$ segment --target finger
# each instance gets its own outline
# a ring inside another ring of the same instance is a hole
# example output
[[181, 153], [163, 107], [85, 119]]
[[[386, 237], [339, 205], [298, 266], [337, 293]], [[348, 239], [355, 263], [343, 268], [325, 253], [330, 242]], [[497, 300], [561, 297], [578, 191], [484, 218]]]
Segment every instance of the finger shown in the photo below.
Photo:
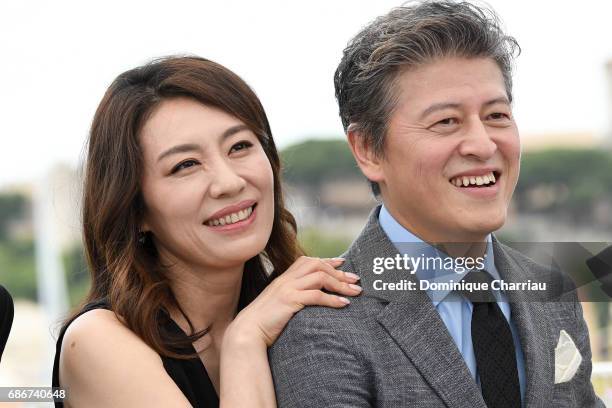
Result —
[[324, 263], [318, 258], [313, 258], [305, 256], [299, 256], [285, 272], [276, 277], [270, 285], [272, 287], [278, 288], [287, 286], [290, 287], [294, 287], [295, 280], [310, 273], [314, 270], [315, 266], [316, 265]]
[[313, 258], [305, 256], [299, 256], [288, 269], [277, 278], [274, 280], [279, 281], [284, 281], [300, 277], [312, 271], [312, 264], [318, 260], [318, 258]]
[[341, 308], [346, 306], [350, 304], [350, 300], [344, 297], [325, 293], [319, 290], [307, 290], [305, 291], [300, 291], [297, 297], [299, 303], [305, 306], [307, 305], [311, 306], [314, 305], [331, 307], [336, 308]]
[[[300, 257], [290, 268], [284, 275], [293, 276], [291, 277], [299, 278], [312, 273], [319, 271], [324, 271], [327, 273], [337, 277], [338, 279], [342, 278], [342, 271], [337, 271], [334, 267], [323, 261], [323, 259], [319, 258]], [[302, 261], [299, 264], [298, 261]]]
[[336, 258], [321, 258], [321, 260], [327, 263], [333, 267], [336, 268], [343, 264], [345, 261], [345, 259], [343, 258], [338, 257]]
[[350, 296], [355, 296], [361, 293], [362, 289], [360, 286], [340, 281], [337, 279], [321, 271], [304, 276], [296, 281], [295, 289], [302, 290], [323, 289], [343, 295]]
[[[360, 277], [354, 273], [341, 271], [336, 269], [339, 265], [334, 267], [333, 263], [327, 262], [331, 259], [321, 259], [324, 265], [328, 265], [322, 268], [322, 270], [328, 273], [332, 276], [339, 280], [350, 283], [355, 283], [360, 280]], [[332, 258], [332, 260], [337, 260], [341, 265], [344, 261], [344, 258]]]
[[[345, 261], [345, 258], [322, 258], [323, 261], [327, 263], [331, 266], [335, 268], [337, 268], [342, 265]], [[344, 279], [342, 280], [349, 282], [354, 283], [360, 280], [360, 276], [355, 273], [340, 271], [344, 273]]]
[[357, 282], [360, 278], [358, 275], [348, 272], [344, 272], [336, 269], [332, 264], [336, 263], [340, 264], [345, 261], [341, 258], [334, 258], [337, 260], [329, 263], [330, 259], [312, 258], [303, 256], [297, 259], [292, 266], [284, 273], [280, 276], [284, 282], [292, 278], [300, 278], [306, 275], [319, 271], [323, 271], [336, 278], [336, 279], [351, 283]]

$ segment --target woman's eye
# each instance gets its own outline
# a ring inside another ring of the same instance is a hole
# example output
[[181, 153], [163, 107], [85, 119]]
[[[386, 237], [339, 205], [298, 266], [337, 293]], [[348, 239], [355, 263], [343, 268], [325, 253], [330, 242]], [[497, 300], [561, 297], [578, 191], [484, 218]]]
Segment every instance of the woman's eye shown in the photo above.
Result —
[[243, 150], [247, 149], [253, 146], [253, 145], [251, 142], [247, 141], [242, 141], [233, 145], [231, 149], [230, 148], [230, 153], [232, 153]]
[[179, 171], [196, 165], [199, 164], [197, 161], [193, 160], [187, 160], [182, 162], [177, 165], [172, 169], [171, 174], [173, 174]]

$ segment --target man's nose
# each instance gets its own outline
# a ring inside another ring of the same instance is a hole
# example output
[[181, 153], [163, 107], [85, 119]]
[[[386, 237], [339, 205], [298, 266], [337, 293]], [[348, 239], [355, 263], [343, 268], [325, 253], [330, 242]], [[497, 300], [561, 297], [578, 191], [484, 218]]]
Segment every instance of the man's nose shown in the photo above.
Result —
[[219, 160], [215, 165], [213, 179], [210, 185], [210, 195], [214, 198], [220, 198], [228, 196], [233, 196], [241, 192], [246, 186], [246, 180], [239, 174], [236, 171], [231, 164], [224, 160]]
[[486, 126], [479, 117], [470, 121], [466, 130], [462, 141], [459, 147], [459, 151], [462, 156], [473, 156], [482, 160], [486, 160], [493, 156], [497, 149], [497, 145], [492, 139]]

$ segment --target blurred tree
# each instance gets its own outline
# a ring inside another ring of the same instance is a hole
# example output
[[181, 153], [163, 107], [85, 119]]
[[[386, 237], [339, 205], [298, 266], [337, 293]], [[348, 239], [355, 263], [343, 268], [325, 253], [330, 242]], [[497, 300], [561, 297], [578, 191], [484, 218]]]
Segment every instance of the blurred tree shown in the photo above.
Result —
[[[522, 157], [521, 174], [515, 197], [519, 211], [543, 211], [572, 216], [577, 220], [589, 221], [594, 204], [601, 200], [612, 200], [612, 152], [600, 149], [565, 150], [553, 149], [526, 153]], [[36, 300], [36, 282], [34, 244], [30, 238], [17, 240], [10, 236], [10, 226], [12, 222], [31, 217], [29, 198], [24, 195], [13, 193], [0, 194], [0, 282], [16, 297]], [[288, 147], [281, 152], [285, 170], [284, 177], [289, 182], [318, 188], [326, 180], [358, 179], [362, 177], [344, 139], [320, 140], [311, 140]], [[62, 256], [65, 267], [71, 305], [78, 304], [83, 298], [89, 286], [89, 275], [80, 244], [64, 251]], [[350, 239], [343, 236], [327, 235], [311, 228], [300, 231], [299, 239], [309, 255], [331, 257], [337, 256], [344, 252], [350, 243]], [[535, 209], [530, 201], [530, 193], [541, 189], [553, 193], [545, 205]]]
[[15, 193], [1, 193], [0, 198], [0, 281], [15, 298], [24, 298], [36, 301], [37, 294], [36, 289], [36, 276], [34, 252], [34, 243], [31, 237], [24, 239], [16, 239], [12, 237], [10, 228], [13, 223], [22, 221], [27, 217], [31, 216], [29, 209], [29, 198], [23, 194]]
[[284, 168], [284, 180], [294, 184], [306, 184], [318, 188], [324, 181], [332, 179], [359, 179], [363, 177], [357, 166], [346, 141], [342, 139], [329, 139], [325, 140], [317, 139], [307, 141], [290, 146], [281, 151], [281, 156]]
[[32, 240], [25, 240], [23, 241], [8, 241], [0, 242], [0, 283], [5, 286], [14, 298], [23, 298], [35, 301], [37, 297], [36, 275], [34, 249], [34, 244]]
[[347, 250], [350, 244], [352, 239], [342, 235], [332, 235], [323, 233], [314, 228], [308, 228], [299, 232], [298, 238], [307, 255], [311, 256], [329, 258], [339, 256]]
[[[591, 217], [594, 204], [600, 200], [612, 200], [612, 152], [601, 149], [552, 149], [525, 153], [522, 158], [521, 173], [515, 196], [520, 211], [541, 211], [563, 213], [570, 215], [579, 220], [586, 221]], [[535, 209], [530, 200], [531, 193], [539, 190], [549, 192], [550, 199], [544, 200], [545, 204]]]
[[5, 194], [0, 194], [0, 241], [6, 241], [9, 237], [9, 227], [11, 223], [24, 218], [28, 213], [27, 209], [28, 203], [27, 197], [21, 194], [13, 193]]
[[90, 287], [90, 276], [85, 258], [83, 247], [80, 245], [75, 245], [65, 251], [62, 256], [65, 270], [66, 281], [68, 288], [69, 302], [70, 308], [79, 305], [84, 299]]

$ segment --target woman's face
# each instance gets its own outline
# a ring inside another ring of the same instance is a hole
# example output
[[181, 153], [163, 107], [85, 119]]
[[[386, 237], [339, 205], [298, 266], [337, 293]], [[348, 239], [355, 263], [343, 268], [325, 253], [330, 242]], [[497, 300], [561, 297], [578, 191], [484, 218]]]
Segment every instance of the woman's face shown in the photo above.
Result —
[[218, 109], [209, 107], [189, 98], [175, 98], [162, 101], [146, 122], [139, 136], [144, 160], [142, 191], [146, 208], [142, 230], [151, 231], [163, 262], [178, 262], [188, 267], [206, 267], [221, 268], [239, 265], [264, 250], [272, 229], [274, 209], [273, 173], [268, 159], [256, 135], [238, 119]]

